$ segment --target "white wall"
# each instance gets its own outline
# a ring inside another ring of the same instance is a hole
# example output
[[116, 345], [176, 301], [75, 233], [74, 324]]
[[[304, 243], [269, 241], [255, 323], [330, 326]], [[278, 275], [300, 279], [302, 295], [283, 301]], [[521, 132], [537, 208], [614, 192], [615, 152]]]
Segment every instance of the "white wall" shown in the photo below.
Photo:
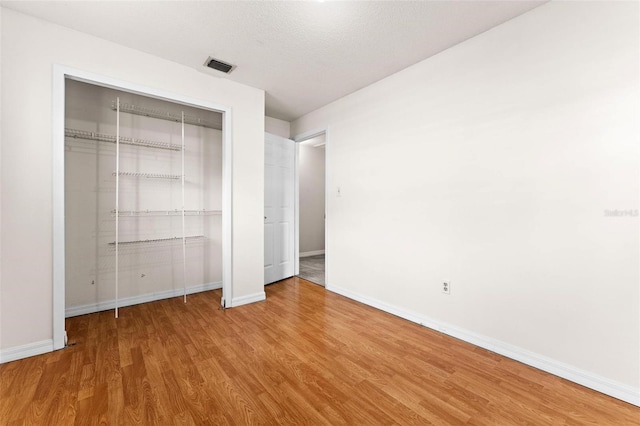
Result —
[[[2, 153], [2, 133], [1, 129], [3, 128], [3, 116], [2, 112], [3, 108], [2, 96], [3, 92], [2, 88], [3, 58], [2, 52], [3, 52], [2, 32], [0, 27], [0, 177], [2, 177], [3, 162]], [[2, 223], [3, 225], [2, 216], [2, 183], [0, 180], [0, 268], [3, 262], [2, 249]], [[2, 279], [2, 274], [0, 270], [0, 322], [3, 317], [3, 312], [1, 300], [3, 292]], [[0, 351], [2, 347], [3, 335], [3, 328], [0, 323]], [[4, 8], [0, 7], [0, 24], [2, 21]]]
[[[503, 352], [530, 356], [532, 363], [563, 374], [640, 404], [639, 217], [606, 217], [605, 210], [638, 210], [639, 195], [639, 61], [638, 4], [634, 2], [551, 2], [292, 122], [292, 136], [329, 125], [328, 258], [331, 275], [327, 287], [481, 342]], [[443, 280], [452, 280], [452, 295], [440, 291]]]
[[286, 121], [266, 116], [265, 119], [265, 132], [280, 136], [286, 138], [290, 138], [290, 123]]
[[0, 302], [2, 312], [0, 349], [51, 341], [52, 335], [52, 64], [60, 64], [116, 79], [231, 107], [233, 112], [233, 298], [263, 294], [263, 223], [264, 91], [213, 77], [193, 69], [9, 10], [2, 9], [2, 130], [1, 199], [2, 203], [1, 268], [2, 291]]
[[300, 255], [303, 256], [308, 253], [317, 254], [317, 252], [325, 250], [325, 226], [324, 222], [325, 208], [325, 146], [314, 147], [314, 145], [324, 142], [324, 135], [307, 141], [299, 143], [299, 166], [298, 170], [299, 176], [299, 239]]

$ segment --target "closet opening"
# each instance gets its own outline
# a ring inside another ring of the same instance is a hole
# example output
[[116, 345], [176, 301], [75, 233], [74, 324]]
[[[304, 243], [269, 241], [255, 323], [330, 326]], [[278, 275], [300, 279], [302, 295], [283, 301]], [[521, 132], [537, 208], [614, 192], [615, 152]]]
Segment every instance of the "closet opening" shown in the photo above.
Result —
[[211, 290], [219, 292], [222, 307], [231, 298], [230, 265], [231, 229], [230, 176], [230, 140], [226, 127], [230, 122], [229, 111], [166, 96], [78, 77], [70, 78], [65, 72], [62, 82], [62, 112], [54, 126], [54, 149], [62, 160], [62, 167], [54, 167], [54, 229], [54, 350], [65, 346], [64, 318], [112, 309], [116, 319], [127, 306], [175, 297], [188, 304], [188, 294]]

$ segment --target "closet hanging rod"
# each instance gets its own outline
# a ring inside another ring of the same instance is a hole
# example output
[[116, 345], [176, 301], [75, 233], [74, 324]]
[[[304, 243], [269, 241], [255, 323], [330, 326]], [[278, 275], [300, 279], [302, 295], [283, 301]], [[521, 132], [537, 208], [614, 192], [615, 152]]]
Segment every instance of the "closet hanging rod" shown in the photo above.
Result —
[[[183, 237], [168, 237], [170, 238], [151, 239], [143, 240], [121, 241], [118, 242], [118, 245], [124, 245], [145, 244], [163, 242], [169, 242], [182, 241]], [[195, 236], [188, 236], [183, 239], [190, 241], [195, 240], [202, 240], [206, 238], [204, 235], [199, 235]], [[115, 246], [117, 242], [109, 242], [108, 245]]]
[[[126, 137], [120, 136], [120, 143], [128, 145], [177, 151], [182, 149], [180, 145], [175, 145], [170, 143]], [[84, 131], [75, 129], [65, 128], [65, 136], [77, 139], [81, 139], [112, 143], [116, 144], [116, 136], [94, 132]]]
[[141, 178], [160, 179], [168, 179], [177, 180], [181, 179], [182, 175], [161, 174], [155, 173], [130, 172], [124, 172], [122, 171], [118, 173], [114, 172], [111, 174], [116, 177], [116, 174], [120, 176], [133, 177]]
[[[131, 217], [140, 216], [177, 216], [182, 214], [182, 210], [177, 209], [175, 210], [142, 210], [118, 211], [120, 217], [127, 216], [133, 216]], [[185, 210], [185, 215], [191, 216], [208, 215], [217, 215], [223, 212], [220, 210]], [[115, 215], [116, 211], [111, 209], [111, 214]]]
[[[153, 109], [125, 103], [120, 103], [120, 112], [160, 119], [181, 123], [182, 122], [182, 118], [181, 114], [176, 114], [171, 112]], [[184, 123], [208, 128], [217, 129], [221, 128], [220, 124], [216, 125], [213, 121], [199, 118], [198, 117], [185, 115], [184, 119]], [[111, 110], [116, 110], [116, 103], [112, 102]]]

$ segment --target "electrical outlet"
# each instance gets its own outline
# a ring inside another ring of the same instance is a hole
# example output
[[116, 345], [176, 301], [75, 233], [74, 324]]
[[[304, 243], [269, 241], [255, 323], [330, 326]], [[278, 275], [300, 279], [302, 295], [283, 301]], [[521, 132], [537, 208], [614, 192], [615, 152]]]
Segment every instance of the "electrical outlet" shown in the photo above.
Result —
[[444, 281], [442, 285], [442, 293], [449, 295], [451, 294], [451, 282], [449, 281]]

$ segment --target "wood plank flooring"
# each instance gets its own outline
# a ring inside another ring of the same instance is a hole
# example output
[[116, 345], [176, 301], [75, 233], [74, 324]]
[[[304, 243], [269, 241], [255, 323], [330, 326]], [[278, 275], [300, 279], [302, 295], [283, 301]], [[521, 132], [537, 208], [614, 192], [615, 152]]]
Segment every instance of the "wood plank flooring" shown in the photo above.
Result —
[[322, 287], [294, 278], [266, 287], [267, 301], [223, 311], [217, 310], [220, 294], [218, 290], [190, 296], [186, 306], [179, 298], [122, 308], [117, 321], [111, 311], [67, 319], [67, 328], [71, 345], [62, 351], [0, 365], [0, 425], [134, 424], [181, 424], [244, 425], [252, 424], [375, 425], [380, 424], [495, 425], [640, 425], [640, 409], [612, 398], [326, 291]]

